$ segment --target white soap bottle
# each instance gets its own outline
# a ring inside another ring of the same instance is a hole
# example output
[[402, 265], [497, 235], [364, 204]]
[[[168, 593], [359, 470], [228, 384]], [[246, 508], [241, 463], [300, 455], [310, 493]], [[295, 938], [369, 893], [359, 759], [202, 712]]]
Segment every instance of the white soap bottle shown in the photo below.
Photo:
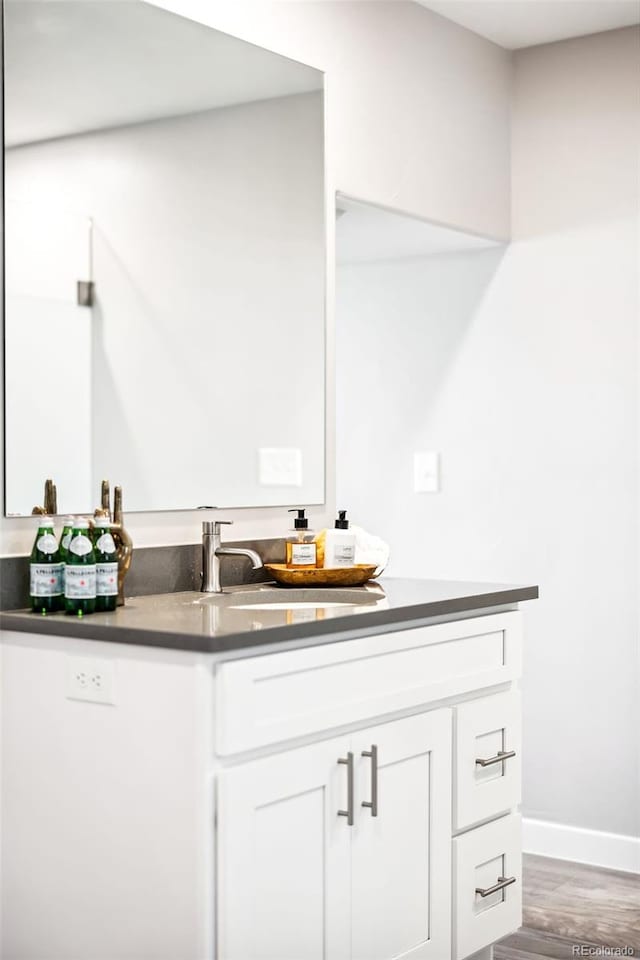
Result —
[[346, 518], [346, 510], [339, 510], [334, 529], [330, 529], [326, 532], [324, 566], [325, 568], [350, 567], [355, 565], [355, 534], [349, 530], [349, 523]]

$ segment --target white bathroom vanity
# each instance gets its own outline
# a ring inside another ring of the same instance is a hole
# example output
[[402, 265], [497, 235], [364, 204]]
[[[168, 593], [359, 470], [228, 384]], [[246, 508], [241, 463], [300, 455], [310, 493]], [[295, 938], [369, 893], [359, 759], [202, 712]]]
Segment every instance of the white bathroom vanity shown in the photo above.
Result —
[[267, 611], [268, 586], [231, 591], [217, 599], [189, 593], [137, 599], [120, 611], [79, 621], [17, 613], [3, 614], [4, 860], [3, 955], [12, 960], [316, 960], [462, 960], [473, 955], [489, 958], [491, 945], [521, 923], [520, 750], [522, 619], [517, 602], [536, 597], [537, 589], [387, 580], [356, 604], [340, 608], [291, 602]]

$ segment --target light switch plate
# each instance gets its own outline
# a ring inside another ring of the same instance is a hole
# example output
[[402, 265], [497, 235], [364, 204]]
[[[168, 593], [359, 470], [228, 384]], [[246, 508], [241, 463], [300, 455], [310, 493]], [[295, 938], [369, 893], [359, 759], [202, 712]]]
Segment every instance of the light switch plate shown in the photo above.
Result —
[[440, 488], [440, 456], [438, 452], [432, 451], [421, 451], [414, 453], [414, 491], [417, 493], [430, 493], [439, 492]]
[[261, 485], [270, 486], [302, 486], [302, 451], [298, 448], [259, 448], [259, 481]]

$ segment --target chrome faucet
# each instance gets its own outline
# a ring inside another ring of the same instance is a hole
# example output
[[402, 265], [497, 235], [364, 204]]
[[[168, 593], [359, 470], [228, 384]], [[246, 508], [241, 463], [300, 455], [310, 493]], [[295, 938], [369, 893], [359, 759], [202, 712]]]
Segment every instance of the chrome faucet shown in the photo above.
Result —
[[203, 548], [202, 577], [201, 591], [209, 593], [223, 593], [220, 581], [220, 556], [244, 556], [251, 560], [253, 569], [259, 569], [263, 567], [263, 563], [258, 553], [250, 548], [235, 548], [222, 546], [220, 529], [222, 524], [229, 525], [234, 521], [204, 521], [202, 525], [202, 544]]

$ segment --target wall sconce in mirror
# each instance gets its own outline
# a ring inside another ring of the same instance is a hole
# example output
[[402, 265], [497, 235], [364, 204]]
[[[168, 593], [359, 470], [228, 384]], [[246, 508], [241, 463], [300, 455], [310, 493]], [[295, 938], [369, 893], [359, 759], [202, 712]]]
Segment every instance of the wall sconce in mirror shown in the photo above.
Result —
[[93, 221], [90, 217], [87, 222], [87, 250], [88, 256], [87, 260], [89, 280], [77, 280], [77, 302], [78, 306], [87, 307], [92, 307], [94, 304], [95, 287], [93, 277]]
[[91, 307], [94, 305], [94, 281], [77, 281], [77, 300], [78, 306]]

